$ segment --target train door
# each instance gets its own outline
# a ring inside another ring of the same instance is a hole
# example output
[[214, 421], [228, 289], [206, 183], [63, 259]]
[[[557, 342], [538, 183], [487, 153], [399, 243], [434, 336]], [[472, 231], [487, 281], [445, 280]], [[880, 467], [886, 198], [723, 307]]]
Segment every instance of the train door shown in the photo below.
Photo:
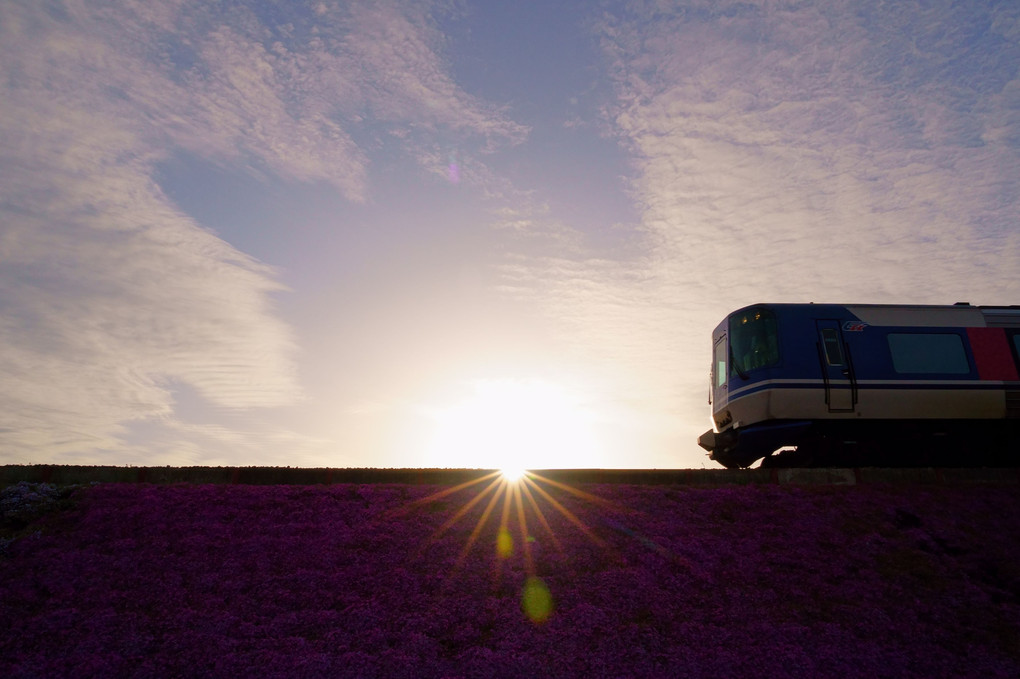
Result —
[[818, 349], [819, 361], [821, 365], [825, 391], [825, 402], [829, 412], [853, 412], [857, 403], [857, 388], [852, 362], [843, 339], [839, 320], [819, 320], [815, 322], [818, 330]]

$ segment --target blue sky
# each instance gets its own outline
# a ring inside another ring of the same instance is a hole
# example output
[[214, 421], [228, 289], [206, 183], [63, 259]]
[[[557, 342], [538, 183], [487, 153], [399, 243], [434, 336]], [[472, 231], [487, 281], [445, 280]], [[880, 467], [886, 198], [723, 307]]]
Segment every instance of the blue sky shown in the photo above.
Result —
[[756, 302], [1020, 303], [1020, 6], [1010, 2], [244, 2], [12, 2], [0, 6], [0, 460], [7, 463], [170, 464], [417, 467], [422, 466], [644, 467], [713, 467], [694, 441], [710, 424], [707, 397], [711, 329], [732, 309]]

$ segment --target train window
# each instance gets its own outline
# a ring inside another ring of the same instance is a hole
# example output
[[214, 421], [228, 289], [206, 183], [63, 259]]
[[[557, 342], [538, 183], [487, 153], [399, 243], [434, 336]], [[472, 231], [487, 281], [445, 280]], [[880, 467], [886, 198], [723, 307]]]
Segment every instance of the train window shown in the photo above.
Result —
[[727, 367], [726, 363], [727, 357], [727, 344], [724, 336], [715, 346], [714, 351], [714, 361], [713, 370], [714, 378], [713, 382], [715, 387], [719, 387], [726, 383], [727, 375]]
[[829, 366], [841, 366], [845, 364], [838, 331], [833, 328], [822, 328], [821, 333], [826, 360]]
[[933, 334], [893, 333], [888, 335], [888, 343], [892, 357], [894, 370], [899, 373], [946, 374], [965, 374], [971, 371], [962, 339], [959, 335], [946, 333]]
[[730, 317], [729, 331], [730, 353], [734, 373], [739, 375], [755, 369], [779, 364], [778, 332], [776, 315], [767, 309], [752, 309]]

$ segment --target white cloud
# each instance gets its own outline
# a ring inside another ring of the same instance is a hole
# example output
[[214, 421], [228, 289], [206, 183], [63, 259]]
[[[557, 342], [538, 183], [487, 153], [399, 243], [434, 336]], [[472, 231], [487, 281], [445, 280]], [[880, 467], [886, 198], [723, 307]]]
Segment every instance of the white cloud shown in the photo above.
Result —
[[530, 130], [458, 85], [445, 50], [451, 45], [431, 16], [451, 5], [431, 2], [321, 2], [283, 5], [121, 0], [108, 3], [3, 3], [0, 8], [0, 402], [8, 423], [0, 433], [0, 454], [27, 459], [39, 451], [136, 450], [135, 431], [159, 424], [159, 454], [189, 456], [215, 441], [245, 449], [255, 439], [218, 425], [184, 424], [174, 384], [188, 384], [203, 401], [228, 410], [292, 404], [302, 395], [295, 368], [295, 338], [273, 309], [282, 292], [277, 272], [240, 252], [185, 214], [162, 192], [157, 167], [180, 152], [270, 181], [327, 183], [351, 202], [372, 203], [374, 171], [396, 153], [446, 177], [455, 147], [460, 180], [502, 207], [498, 245], [509, 249], [501, 290], [547, 317], [564, 369], [592, 375], [593, 388], [661, 449], [688, 443], [708, 419], [705, 403], [709, 330], [731, 308], [756, 301], [1010, 302], [1020, 293], [1020, 237], [1016, 228], [1020, 169], [1020, 59], [1016, 39], [1020, 8], [983, 3], [781, 3], [657, 2], [610, 4], [598, 25], [616, 99], [606, 104], [601, 128], [614, 134], [632, 161], [629, 190], [639, 215], [634, 237], [596, 241], [586, 226], [557, 217], [553, 186], [520, 191], [484, 161], [498, 148], [525, 143]]
[[[275, 271], [232, 247], [175, 207], [155, 181], [157, 165], [177, 153], [191, 153], [230, 169], [293, 181], [330, 183], [352, 201], [364, 201], [370, 192], [369, 159], [374, 134], [395, 135], [421, 125], [473, 135], [483, 147], [519, 141], [525, 131], [495, 109], [462, 92], [444, 72], [439, 36], [426, 20], [429, 6], [374, 3], [293, 7], [293, 22], [279, 25], [262, 17], [263, 5], [220, 7], [201, 2], [122, 2], [99, 6], [74, 2], [52, 8], [36, 3], [4, 3], [0, 8], [0, 264], [0, 400], [6, 424], [0, 434], [0, 455], [17, 462], [95, 450], [110, 458], [133, 449], [125, 440], [143, 422], [162, 422], [161, 452], [194, 450], [195, 441], [218, 440], [223, 447], [237, 446], [236, 437], [211, 425], [192, 430], [178, 420], [172, 383], [187, 383], [210, 405], [229, 409], [288, 405], [299, 399], [293, 333], [275, 314], [274, 295], [283, 291]], [[405, 142], [415, 153], [419, 139]]]
[[1016, 89], [1020, 58], [1017, 46], [997, 36], [1015, 21], [1016, 9], [994, 7], [961, 24], [958, 10], [946, 2], [926, 11], [907, 3], [861, 7], [857, 4], [693, 3], [667, 7], [664, 3], [631, 3], [628, 9], [606, 16], [602, 29], [607, 66], [616, 84], [616, 101], [606, 110], [637, 171], [630, 190], [639, 207], [643, 255], [622, 257], [574, 253], [560, 259], [526, 257], [507, 270], [510, 289], [531, 293], [592, 363], [626, 366], [616, 383], [645, 390], [646, 403], [675, 414], [674, 431], [703, 429], [709, 418], [705, 399], [710, 330], [729, 310], [758, 301], [1008, 303], [1020, 297], [1020, 231], [1016, 230], [1020, 161]]

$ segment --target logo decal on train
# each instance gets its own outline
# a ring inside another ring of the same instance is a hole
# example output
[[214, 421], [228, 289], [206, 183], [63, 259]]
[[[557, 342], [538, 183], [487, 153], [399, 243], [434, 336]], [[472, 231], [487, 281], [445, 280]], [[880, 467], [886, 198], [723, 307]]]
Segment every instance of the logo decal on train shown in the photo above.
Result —
[[869, 324], [865, 322], [859, 321], [847, 321], [843, 324], [842, 329], [847, 332], [862, 332]]

